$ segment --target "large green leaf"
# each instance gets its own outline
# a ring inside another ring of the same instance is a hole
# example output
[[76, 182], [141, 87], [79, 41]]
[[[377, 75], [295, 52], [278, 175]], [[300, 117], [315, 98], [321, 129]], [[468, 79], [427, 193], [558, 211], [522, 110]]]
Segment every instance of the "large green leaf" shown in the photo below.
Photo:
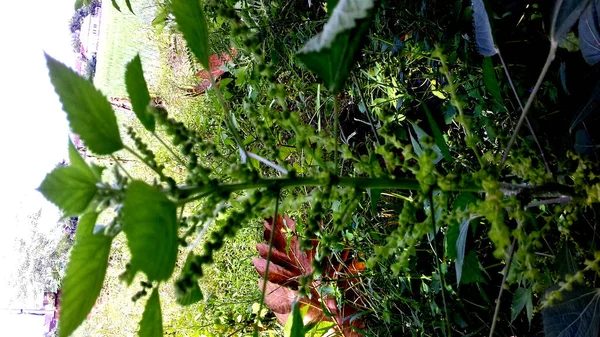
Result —
[[69, 154], [71, 165], [67, 167], [60, 167], [56, 168], [45, 177], [38, 189], [44, 196], [47, 199], [53, 203], [67, 215], [78, 215], [83, 213], [96, 194], [97, 190], [97, 179], [93, 172], [81, 157], [71, 142], [69, 144]]
[[562, 294], [562, 300], [549, 307], [545, 308], [542, 312], [543, 316], [544, 334], [545, 337], [598, 337], [600, 330], [600, 289], [590, 288], [576, 287], [571, 291], [564, 291]]
[[371, 14], [374, 4], [374, 0], [339, 0], [328, 21], [324, 26], [322, 31], [307, 42], [297, 54], [299, 58], [310, 70], [314, 72], [324, 81], [327, 88], [334, 94], [340, 93], [353, 65], [364, 35], [367, 31]]
[[66, 274], [62, 287], [61, 304], [59, 326], [59, 337], [69, 336], [81, 324], [93, 307], [101, 290], [106, 271], [112, 238], [99, 234], [94, 234], [93, 231], [98, 213], [89, 213], [82, 216], [78, 224], [75, 240], [67, 267]]
[[140, 329], [138, 335], [141, 337], [163, 337], [162, 316], [160, 304], [160, 299], [158, 291], [158, 288], [155, 288], [147, 302], [142, 318], [140, 322]]
[[556, 0], [555, 3], [551, 19], [551, 41], [556, 44], [571, 28], [575, 24], [590, 1], [591, 0]]
[[205, 15], [203, 10], [201, 1], [195, 0], [173, 0], [171, 6], [177, 24], [186, 41], [188, 46], [206, 70], [210, 68], [209, 59], [209, 51], [208, 26]]
[[155, 120], [153, 115], [148, 110], [148, 106], [150, 103], [151, 98], [148, 89], [144, 76], [141, 60], [139, 55], [137, 55], [127, 66], [125, 77], [125, 79], [127, 90], [132, 106], [134, 112], [142, 124], [148, 131], [155, 131]]
[[123, 148], [115, 115], [110, 104], [104, 95], [94, 87], [92, 83], [82, 77], [65, 65], [45, 54], [51, 81], [59, 97], [70, 124], [71, 129], [80, 136], [90, 150], [101, 155], [110, 154]]
[[513, 322], [521, 311], [526, 308], [527, 313], [527, 317], [530, 324], [533, 316], [533, 310], [532, 293], [531, 289], [519, 287], [514, 295], [513, 300], [511, 307], [511, 322]]
[[144, 272], [150, 281], [163, 281], [168, 279], [172, 274], [176, 261], [178, 246], [176, 211], [176, 206], [160, 190], [141, 181], [135, 181], [128, 186], [123, 206], [123, 230], [126, 234], [131, 255], [131, 272], [133, 276], [138, 270]]
[[485, 278], [481, 272], [481, 268], [480, 263], [477, 257], [477, 254], [475, 250], [471, 250], [464, 258], [464, 263], [462, 267], [462, 277], [460, 280], [460, 284], [478, 283], [485, 282]]
[[478, 50], [481, 54], [488, 57], [497, 54], [498, 50], [495, 45], [487, 12], [483, 0], [472, 0], [473, 19], [475, 31], [475, 38]]
[[589, 65], [594, 65], [600, 61], [600, 1], [592, 1], [582, 14], [580, 18], [578, 32], [579, 30], [579, 45], [584, 58]]

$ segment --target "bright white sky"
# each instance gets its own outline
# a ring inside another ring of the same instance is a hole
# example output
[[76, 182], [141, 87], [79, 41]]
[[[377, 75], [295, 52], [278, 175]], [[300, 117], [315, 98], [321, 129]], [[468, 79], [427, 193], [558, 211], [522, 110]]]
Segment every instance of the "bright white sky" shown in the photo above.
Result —
[[25, 318], [1, 313], [11, 292], [5, 285], [11, 265], [11, 256], [14, 240], [23, 230], [17, 220], [44, 206], [41, 226], [53, 226], [58, 218], [56, 209], [47, 203], [35, 189], [50, 170], [66, 156], [68, 136], [68, 124], [57, 97], [49, 81], [43, 51], [71, 66], [75, 63], [75, 55], [72, 51], [68, 21], [74, 11], [74, 0], [31, 0], [27, 1], [5, 1], [2, 5], [3, 17], [0, 21], [0, 92], [2, 99], [0, 103], [0, 177], [2, 187], [0, 191], [0, 225], [2, 229], [0, 236], [0, 325], [4, 336], [40, 336], [40, 328]]

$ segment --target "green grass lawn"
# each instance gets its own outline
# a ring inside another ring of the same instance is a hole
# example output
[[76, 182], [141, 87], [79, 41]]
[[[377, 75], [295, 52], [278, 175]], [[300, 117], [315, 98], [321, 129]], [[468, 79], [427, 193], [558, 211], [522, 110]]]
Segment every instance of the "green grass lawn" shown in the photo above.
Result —
[[[125, 66], [137, 53], [141, 55], [146, 80], [152, 95], [161, 97], [170, 115], [204, 135], [211, 117], [203, 97], [186, 97], [180, 86], [192, 85], [196, 78], [181, 38], [168, 31], [157, 33], [151, 25], [156, 8], [151, 0], [132, 0], [132, 7], [136, 14], [131, 14], [123, 3], [119, 13], [108, 0], [103, 2], [100, 39], [94, 83], [108, 97], [128, 97], [124, 81]], [[194, 336], [247, 335], [253, 324], [253, 304], [260, 301], [261, 294], [257, 286], [258, 273], [254, 270], [251, 259], [258, 256], [254, 244], [262, 238], [262, 219], [256, 219], [233, 239], [229, 240], [223, 249], [215, 255], [215, 263], [205, 271], [205, 277], [199, 282], [204, 294], [204, 300], [189, 307], [182, 307], [176, 303], [172, 279], [160, 286], [162, 312], [165, 335], [174, 336]], [[142, 278], [139, 274], [129, 287], [119, 279], [130, 259], [126, 238], [122, 234], [114, 240], [103, 290], [90, 316], [76, 332], [75, 336], [136, 336], [147, 296], [134, 303], [131, 299], [141, 288]], [[182, 174], [185, 170], [174, 160], [169, 152], [134, 119], [132, 111], [122, 111], [118, 109], [116, 113], [123, 133], [123, 128], [131, 125], [156, 154], [157, 159], [164, 163], [167, 173], [180, 182], [185, 178]], [[126, 160], [121, 164], [135, 178], [151, 182], [154, 178], [152, 171], [143, 166], [136, 158], [126, 153], [121, 153], [116, 156]], [[177, 268], [182, 267], [189, 251], [181, 249]], [[159, 128], [156, 132], [165, 142], [170, 138]], [[115, 215], [105, 214], [99, 221], [105, 223]], [[261, 335], [274, 334], [273, 330], [262, 328]], [[195, 253], [201, 253], [202, 239], [195, 249]], [[272, 318], [266, 325], [276, 329]], [[124, 141], [133, 148], [133, 144], [126, 136]], [[221, 219], [217, 219], [212, 226], [219, 226]]]
[[156, 9], [153, 1], [147, 0], [131, 0], [132, 5], [135, 15], [129, 12], [124, 3], [119, 13], [112, 5], [111, 1], [105, 0], [102, 4], [102, 12], [99, 47], [97, 57], [97, 65], [94, 83], [99, 88], [109, 97], [127, 97], [124, 79], [125, 66], [136, 54], [140, 54], [148, 83], [157, 83], [154, 79], [160, 67], [160, 55], [151, 25]]

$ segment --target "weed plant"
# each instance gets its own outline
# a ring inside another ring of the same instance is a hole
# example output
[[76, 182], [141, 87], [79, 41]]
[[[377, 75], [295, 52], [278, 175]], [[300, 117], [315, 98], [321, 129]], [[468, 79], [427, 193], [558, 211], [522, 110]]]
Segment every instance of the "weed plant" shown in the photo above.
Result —
[[[216, 310], [198, 282], [210, 277], [209, 266], [217, 262], [217, 252], [236, 249], [225, 241], [252, 227], [256, 220], [289, 211], [298, 214], [298, 235], [308, 247], [315, 237], [319, 243], [313, 273], [302, 277], [300, 291], [309, 294], [312, 280], [319, 280], [323, 291], [337, 285], [323, 276], [324, 261], [349, 247], [369, 268], [360, 276], [358, 314], [347, 319], [366, 319], [363, 335], [465, 336], [524, 335], [542, 330], [549, 336], [597, 336], [599, 323], [597, 277], [600, 269], [595, 210], [600, 200], [595, 132], [587, 126], [597, 98], [597, 89], [574, 85], [565, 69], [586, 69], [581, 83], [597, 83], [597, 1], [556, 0], [553, 6], [494, 3], [488, 9], [481, 0], [436, 3], [338, 0], [321, 3], [247, 1], [243, 3], [173, 0], [160, 5], [169, 12], [164, 20], [177, 27], [200, 66], [209, 70], [209, 55], [228, 51], [231, 44], [241, 51], [228, 66], [233, 78], [213, 82], [207, 96], [202, 129], [180, 122], [168, 107], [152, 105], [139, 56], [128, 63], [124, 80], [139, 126], [121, 133], [108, 100], [90, 84], [48, 55], [49, 73], [72, 127], [92, 152], [112, 158], [122, 152], [128, 152], [155, 173], [152, 181], [143, 181], [118, 164], [112, 168], [110, 181], [102, 177], [103, 167], [87, 164], [70, 145], [71, 166], [53, 170], [40, 185], [40, 191], [67, 214], [83, 214], [65, 279], [59, 335], [68, 336], [82, 323], [101, 291], [113, 242], [124, 236], [130, 253], [120, 278], [135, 290], [134, 298], [146, 300], [138, 332], [142, 336], [157, 336], [173, 331], [164, 309], [165, 288], [173, 289], [177, 304], [197, 310]], [[258, 308], [245, 316], [218, 318], [213, 327], [220, 334], [269, 334], [269, 316], [262, 315], [263, 299], [259, 299]], [[551, 51], [516, 64], [516, 50], [508, 42], [523, 46], [534, 42]], [[295, 310], [287, 334], [294, 336], [311, 335]], [[569, 38], [579, 41], [578, 59], [559, 47]], [[167, 155], [159, 159], [148, 138], [158, 138]], [[558, 90], [585, 90], [577, 104]], [[111, 210], [116, 215], [104, 226], [96, 225], [98, 215]], [[180, 178], [166, 167], [174, 160], [186, 169]], [[578, 107], [575, 114], [566, 117], [565, 100]], [[539, 127], [566, 119], [573, 122], [556, 124], [550, 131]], [[552, 139], [556, 131], [563, 144]], [[231, 292], [242, 285], [231, 283]], [[570, 35], [575, 24], [578, 36]]]

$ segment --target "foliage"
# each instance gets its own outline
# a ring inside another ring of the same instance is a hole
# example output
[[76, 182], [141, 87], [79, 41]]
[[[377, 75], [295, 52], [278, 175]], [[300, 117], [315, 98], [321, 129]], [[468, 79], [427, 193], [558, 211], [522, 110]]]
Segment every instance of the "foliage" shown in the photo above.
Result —
[[[238, 6], [231, 1], [202, 3], [182, 0], [167, 5], [192, 55], [206, 68], [211, 53], [219, 55], [234, 46], [241, 51], [225, 66], [232, 77], [211, 82], [197, 124], [179, 121], [178, 110], [152, 104], [140, 60], [135, 58], [126, 74], [127, 90], [139, 125], [120, 132], [102, 94], [57, 62], [48, 57], [51, 76], [72, 127], [93, 152], [115, 156], [125, 152], [147, 167], [153, 177], [144, 181], [119, 164], [99, 179], [97, 167], [80, 162], [50, 173], [39, 188], [47, 198], [68, 212], [115, 214], [101, 233], [116, 241], [125, 234], [130, 255], [122, 277], [130, 286], [137, 271], [141, 287], [134, 300], [152, 293], [140, 323], [140, 334], [160, 332], [157, 323], [165, 289], [172, 289], [181, 303], [194, 309], [210, 303], [198, 293], [219, 252], [227, 249], [226, 241], [258, 221], [290, 211], [301, 225], [286, 234], [310, 248], [317, 237], [312, 273], [296, 278], [298, 294], [326, 293], [341, 304], [348, 300], [338, 287], [340, 281], [328, 276], [329, 260], [349, 249], [368, 266], [353, 289], [365, 302], [358, 305], [356, 318], [366, 321], [364, 335], [512, 335], [512, 328], [540, 330], [542, 311], [547, 333], [553, 329], [547, 320], [561, 322], [557, 334], [572, 335], [571, 313], [596, 305], [596, 289], [600, 258], [597, 248], [596, 210], [600, 201], [598, 164], [593, 142], [597, 131], [591, 128], [597, 93], [587, 84], [599, 81], [598, 68], [591, 68], [580, 54], [560, 49], [559, 45], [589, 8], [586, 1], [558, 0], [552, 8], [495, 2], [487, 9], [480, 0], [469, 6], [458, 0], [454, 9], [441, 2], [426, 7], [422, 1], [380, 2], [329, 1], [326, 8], [301, 2], [244, 2]], [[221, 331], [228, 334], [263, 333], [258, 326], [269, 321], [259, 308], [251, 316], [238, 315], [239, 330]], [[303, 335], [306, 331], [298, 305], [289, 324], [290, 335]], [[66, 313], [96, 299], [93, 293], [62, 309]], [[164, 149], [162, 158], [148, 140], [155, 137]], [[530, 45], [549, 45], [551, 51], [525, 50]], [[596, 320], [577, 320], [577, 328], [585, 329]], [[573, 139], [569, 124], [587, 136]], [[573, 149], [590, 148], [589, 155], [574, 155]], [[76, 317], [63, 324], [76, 327], [83, 318]], [[586, 293], [575, 302], [567, 301], [580, 290]], [[556, 89], [561, 86], [578, 95], [570, 96]], [[561, 77], [559, 66], [556, 57], [565, 63]], [[519, 132], [521, 125], [527, 125], [528, 133]]]

